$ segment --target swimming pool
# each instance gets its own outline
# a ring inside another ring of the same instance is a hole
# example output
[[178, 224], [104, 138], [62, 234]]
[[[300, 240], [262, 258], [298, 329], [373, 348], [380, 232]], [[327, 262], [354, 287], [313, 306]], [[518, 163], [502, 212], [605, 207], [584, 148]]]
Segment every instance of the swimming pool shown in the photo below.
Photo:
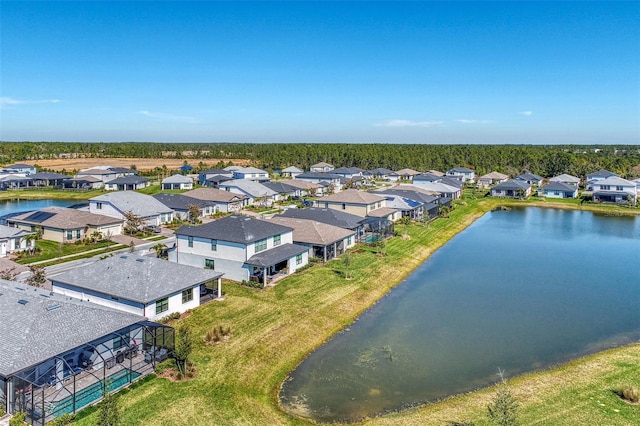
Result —
[[[103, 397], [103, 385], [101, 380], [87, 387], [76, 392], [75, 397], [75, 412]], [[138, 378], [142, 374], [126, 369], [124, 369], [106, 378], [106, 391], [110, 392], [121, 387]], [[58, 417], [66, 413], [74, 413], [73, 395], [53, 403], [53, 407], [49, 410], [48, 414], [54, 417]]]

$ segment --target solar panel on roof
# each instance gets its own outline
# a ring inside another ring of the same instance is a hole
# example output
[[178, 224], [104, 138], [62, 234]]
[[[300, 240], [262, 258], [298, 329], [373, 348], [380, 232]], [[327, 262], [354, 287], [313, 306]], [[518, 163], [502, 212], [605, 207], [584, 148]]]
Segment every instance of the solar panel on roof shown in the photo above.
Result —
[[41, 223], [50, 218], [54, 216], [55, 216], [56, 213], [46, 212], [42, 211], [38, 211], [34, 213], [25, 218], [24, 220], [34, 222]]

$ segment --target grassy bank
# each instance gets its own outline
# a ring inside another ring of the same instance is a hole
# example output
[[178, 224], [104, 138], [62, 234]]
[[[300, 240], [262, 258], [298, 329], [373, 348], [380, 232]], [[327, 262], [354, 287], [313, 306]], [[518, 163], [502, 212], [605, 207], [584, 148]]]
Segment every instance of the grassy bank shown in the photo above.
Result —
[[[351, 280], [344, 280], [344, 267], [341, 261], [333, 261], [325, 266], [318, 265], [280, 282], [276, 287], [258, 291], [230, 283], [225, 284], [225, 301], [210, 303], [197, 309], [182, 322], [191, 326], [197, 341], [193, 357], [198, 372], [196, 378], [188, 382], [175, 383], [162, 379], [149, 380], [127, 393], [122, 402], [124, 423], [153, 425], [180, 424], [206, 425], [215, 424], [309, 424], [307, 420], [296, 418], [279, 409], [277, 394], [281, 383], [306, 355], [351, 322], [420, 264], [434, 251], [488, 210], [500, 205], [518, 205], [523, 203], [481, 198], [466, 200], [458, 205], [448, 219], [439, 219], [427, 226], [413, 225], [408, 228], [409, 239], [393, 238], [387, 243], [384, 256], [369, 247], [356, 247], [350, 270]], [[635, 424], [640, 418], [638, 407], [615, 405], [611, 388], [619, 382], [637, 383], [640, 379], [640, 346], [635, 345], [579, 360], [554, 371], [524, 376], [513, 381], [516, 394], [523, 404], [522, 415], [527, 424], [583, 424], [585, 418], [596, 418], [603, 409], [589, 398], [605, 399], [605, 407], [615, 406], [622, 420], [615, 424]], [[475, 421], [482, 425], [485, 405], [491, 394], [491, 390], [484, 390], [417, 409], [370, 420], [370, 424], [445, 424], [449, 421]], [[207, 345], [202, 341], [205, 334], [217, 325], [231, 327], [232, 339], [217, 345]], [[97, 416], [93, 413], [80, 420], [78, 424], [91, 425]]]

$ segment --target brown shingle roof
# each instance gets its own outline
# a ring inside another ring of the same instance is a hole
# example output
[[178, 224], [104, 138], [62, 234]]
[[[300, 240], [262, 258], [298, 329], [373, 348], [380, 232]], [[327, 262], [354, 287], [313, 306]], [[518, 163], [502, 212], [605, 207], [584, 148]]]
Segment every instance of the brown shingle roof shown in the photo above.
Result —
[[344, 191], [321, 198], [316, 201], [320, 202], [327, 201], [331, 202], [335, 202], [357, 204], [369, 204], [374, 203], [385, 200], [385, 197], [367, 192], [361, 191], [354, 189], [349, 189]]
[[43, 226], [51, 228], [64, 229], [73, 229], [85, 226], [98, 226], [123, 222], [123, 220], [108, 216], [95, 214], [84, 211], [71, 208], [57, 207], [47, 207], [34, 212], [30, 212], [12, 217], [9, 221]]
[[216, 188], [198, 188], [193, 190], [185, 192], [182, 195], [194, 198], [201, 200], [210, 201], [225, 202], [229, 203], [230, 202], [240, 201], [246, 198], [246, 196], [228, 191], [221, 190]]
[[294, 218], [279, 216], [274, 216], [271, 221], [281, 225], [293, 228], [293, 238], [294, 242], [304, 243], [318, 245], [327, 245], [344, 239], [355, 234], [355, 232], [332, 225], [311, 220]]

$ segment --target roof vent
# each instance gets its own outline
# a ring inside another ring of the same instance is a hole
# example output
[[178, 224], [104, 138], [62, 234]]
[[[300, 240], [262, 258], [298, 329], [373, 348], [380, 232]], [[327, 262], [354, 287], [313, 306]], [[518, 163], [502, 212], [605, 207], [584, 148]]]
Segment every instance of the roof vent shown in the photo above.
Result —
[[28, 302], [28, 301], [24, 299], [20, 299], [19, 298], [18, 303], [22, 305], [26, 305]]
[[46, 308], [47, 311], [52, 311], [58, 309], [62, 307], [60, 304], [56, 303], [48, 306]]
[[141, 258], [137, 258], [136, 261], [139, 262], [144, 262], [145, 259]]
[[120, 256], [121, 259], [128, 259], [128, 256], [124, 255]]

